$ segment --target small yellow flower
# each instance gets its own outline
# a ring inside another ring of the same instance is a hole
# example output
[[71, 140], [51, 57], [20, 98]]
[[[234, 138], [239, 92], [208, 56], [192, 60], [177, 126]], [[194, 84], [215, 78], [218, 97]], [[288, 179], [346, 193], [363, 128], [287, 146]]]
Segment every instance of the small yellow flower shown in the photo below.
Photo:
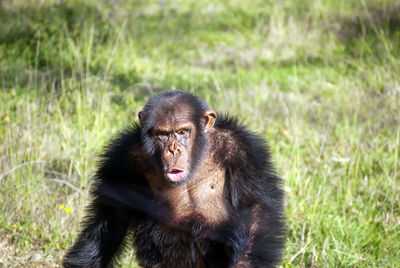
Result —
[[59, 205], [59, 209], [64, 209], [64, 206], [63, 205]]
[[22, 229], [22, 226], [19, 226], [18, 230], [21, 231], [22, 231], [23, 227]]
[[66, 213], [70, 213], [71, 211], [72, 210], [68, 207], [66, 207], [65, 210]]
[[56, 247], [58, 248], [56, 249], [61, 249], [61, 247], [60, 243], [57, 243]]
[[9, 122], [10, 120], [10, 118], [7, 114], [4, 118], [5, 122]]
[[38, 231], [36, 230], [38, 229], [35, 225], [34, 230], [34, 231]]

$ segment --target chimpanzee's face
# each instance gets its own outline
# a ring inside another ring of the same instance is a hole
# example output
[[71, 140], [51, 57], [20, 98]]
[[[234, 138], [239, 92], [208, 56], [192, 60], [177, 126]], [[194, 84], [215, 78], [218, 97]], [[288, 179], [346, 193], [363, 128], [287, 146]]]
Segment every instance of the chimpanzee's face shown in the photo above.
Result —
[[145, 151], [154, 156], [159, 166], [163, 173], [164, 178], [174, 184], [180, 184], [190, 179], [193, 174], [195, 165], [198, 165], [202, 158], [202, 154], [205, 150], [205, 134], [214, 124], [216, 116], [215, 112], [211, 110], [201, 111], [197, 111], [187, 102], [174, 98], [167, 98], [156, 106], [143, 112], [139, 113], [139, 117], [143, 134]]

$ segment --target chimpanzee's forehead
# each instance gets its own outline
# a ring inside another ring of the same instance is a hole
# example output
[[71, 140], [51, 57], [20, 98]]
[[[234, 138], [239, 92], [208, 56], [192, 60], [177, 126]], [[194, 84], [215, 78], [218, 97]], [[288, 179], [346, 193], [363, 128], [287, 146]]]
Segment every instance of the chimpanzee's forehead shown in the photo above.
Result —
[[176, 126], [188, 123], [193, 123], [194, 113], [194, 108], [189, 104], [172, 98], [164, 100], [161, 104], [160, 102], [159, 106], [155, 110], [155, 114], [157, 125], [169, 126], [173, 128]]

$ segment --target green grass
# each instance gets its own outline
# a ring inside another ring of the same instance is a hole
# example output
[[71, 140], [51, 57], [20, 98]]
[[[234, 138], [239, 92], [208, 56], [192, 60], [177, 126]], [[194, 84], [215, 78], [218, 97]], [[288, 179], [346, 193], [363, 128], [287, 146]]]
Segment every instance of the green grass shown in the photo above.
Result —
[[[209, 1], [182, 0], [152, 1], [96, 1], [16, 0], [0, 2], [0, 267], [57, 267], [63, 255], [76, 238], [98, 157], [103, 145], [124, 126], [135, 120], [147, 98], [163, 89], [180, 88], [204, 98], [214, 109], [236, 115], [252, 129], [268, 140], [279, 174], [285, 179], [287, 230], [287, 241], [282, 267], [400, 267], [400, 59], [400, 4], [390, 0], [322, 1]], [[133, 252], [128, 250], [119, 264], [123, 267], [132, 267]]]

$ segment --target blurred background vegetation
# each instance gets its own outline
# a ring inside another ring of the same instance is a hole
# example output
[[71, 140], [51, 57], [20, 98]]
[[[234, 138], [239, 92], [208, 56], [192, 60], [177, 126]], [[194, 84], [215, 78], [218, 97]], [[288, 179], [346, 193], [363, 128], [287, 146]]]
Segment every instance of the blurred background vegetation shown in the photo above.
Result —
[[[71, 0], [0, 0], [0, 267], [58, 267], [65, 250], [72, 244], [78, 232], [96, 163], [103, 146], [122, 127], [136, 120], [136, 114], [151, 95], [163, 89], [182, 89], [202, 97], [216, 110], [231, 113], [268, 140], [280, 175], [285, 179], [288, 236], [282, 267], [399, 267], [400, 253], [400, 80], [400, 2], [387, 0], [295, 0], [291, 1], [259, 0], [247, 1], [175, 0], [141, 1]], [[127, 250], [118, 266], [135, 268], [132, 250]]]

